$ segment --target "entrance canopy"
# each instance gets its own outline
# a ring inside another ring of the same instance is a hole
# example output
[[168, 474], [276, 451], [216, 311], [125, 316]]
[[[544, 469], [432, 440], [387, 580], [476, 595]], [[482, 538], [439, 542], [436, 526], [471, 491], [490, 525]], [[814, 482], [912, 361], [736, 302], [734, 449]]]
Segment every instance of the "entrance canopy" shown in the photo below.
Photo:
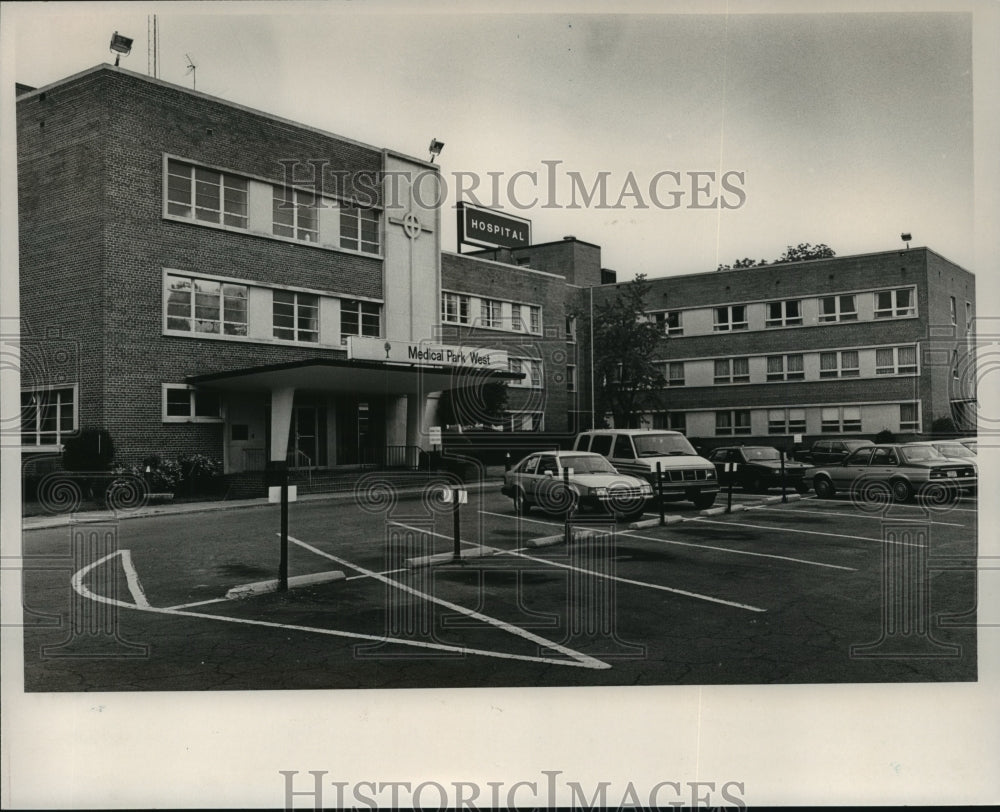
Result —
[[203, 388], [249, 391], [269, 391], [292, 389], [360, 394], [364, 393], [398, 395], [421, 392], [425, 393], [511, 380], [521, 380], [525, 374], [498, 370], [440, 366], [421, 366], [340, 359], [317, 358], [298, 361], [188, 376], [185, 382]]

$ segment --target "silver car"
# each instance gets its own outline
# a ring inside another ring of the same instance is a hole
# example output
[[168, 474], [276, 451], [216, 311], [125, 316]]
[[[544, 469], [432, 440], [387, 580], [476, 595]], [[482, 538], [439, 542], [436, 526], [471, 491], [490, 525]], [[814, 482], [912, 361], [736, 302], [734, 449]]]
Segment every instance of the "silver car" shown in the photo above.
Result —
[[624, 518], [641, 515], [653, 494], [652, 486], [644, 480], [620, 473], [600, 454], [572, 451], [546, 451], [531, 454], [523, 459], [505, 475], [502, 493], [513, 500], [517, 512], [523, 515], [536, 505], [545, 513], [561, 515], [578, 508], [597, 510]]

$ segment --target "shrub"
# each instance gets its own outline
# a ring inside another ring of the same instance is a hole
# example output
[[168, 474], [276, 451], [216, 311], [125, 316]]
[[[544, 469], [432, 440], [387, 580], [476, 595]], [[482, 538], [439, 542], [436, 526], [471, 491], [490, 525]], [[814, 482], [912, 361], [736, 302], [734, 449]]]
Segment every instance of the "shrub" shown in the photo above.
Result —
[[874, 442], [878, 444], [891, 443], [897, 442], [897, 439], [894, 433], [888, 429], [883, 429], [874, 437]]
[[934, 419], [931, 425], [931, 431], [935, 434], [957, 434], [958, 430], [951, 416], [944, 416]]
[[63, 455], [63, 466], [70, 471], [105, 471], [110, 469], [115, 456], [114, 444], [108, 431], [101, 429], [83, 429], [78, 436], [69, 438], [65, 441]]

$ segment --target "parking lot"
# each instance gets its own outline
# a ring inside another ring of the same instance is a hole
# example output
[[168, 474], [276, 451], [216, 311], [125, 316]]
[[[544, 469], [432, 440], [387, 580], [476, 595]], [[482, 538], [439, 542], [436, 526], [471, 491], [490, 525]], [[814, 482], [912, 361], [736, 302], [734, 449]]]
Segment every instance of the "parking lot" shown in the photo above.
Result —
[[314, 582], [283, 592], [226, 597], [228, 592], [277, 576], [279, 513], [274, 506], [74, 524], [24, 533], [25, 688], [34, 691], [815, 683], [975, 680], [976, 676], [975, 573], [977, 501], [970, 499], [931, 512], [918, 505], [856, 505], [847, 499], [778, 501], [734, 491], [735, 512], [705, 515], [686, 502], [667, 505], [668, 524], [635, 530], [588, 515], [577, 523], [567, 545], [563, 520], [535, 511], [521, 517], [493, 483], [460, 507], [462, 560], [428, 564], [418, 559], [454, 549], [453, 515], [437, 496], [302, 501], [290, 506], [289, 574], [317, 576]]

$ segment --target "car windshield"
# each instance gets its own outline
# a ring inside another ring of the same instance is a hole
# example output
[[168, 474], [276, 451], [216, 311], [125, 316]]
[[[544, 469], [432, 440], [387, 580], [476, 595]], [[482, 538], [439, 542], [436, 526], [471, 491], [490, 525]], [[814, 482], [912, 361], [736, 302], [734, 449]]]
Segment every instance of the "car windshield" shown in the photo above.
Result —
[[959, 443], [950, 443], [948, 444], [935, 444], [935, 448], [945, 456], [956, 458], [971, 458], [975, 456], [974, 451]]
[[744, 451], [745, 456], [748, 461], [755, 460], [779, 460], [780, 456], [777, 449], [766, 447], [760, 448], [745, 448]]
[[945, 459], [941, 453], [931, 446], [906, 446], [899, 449], [905, 462], [909, 463]]
[[845, 440], [845, 445], [848, 450], [855, 450], [859, 448], [866, 447], [873, 445], [872, 441], [864, 440]]
[[682, 434], [647, 434], [635, 435], [633, 438], [637, 453], [639, 457], [678, 455], [696, 455], [695, 450]]
[[589, 456], [578, 455], [580, 456], [564, 456], [560, 458], [561, 465], [567, 469], [573, 469], [574, 474], [616, 474], [617, 470], [605, 459], [597, 455]]

